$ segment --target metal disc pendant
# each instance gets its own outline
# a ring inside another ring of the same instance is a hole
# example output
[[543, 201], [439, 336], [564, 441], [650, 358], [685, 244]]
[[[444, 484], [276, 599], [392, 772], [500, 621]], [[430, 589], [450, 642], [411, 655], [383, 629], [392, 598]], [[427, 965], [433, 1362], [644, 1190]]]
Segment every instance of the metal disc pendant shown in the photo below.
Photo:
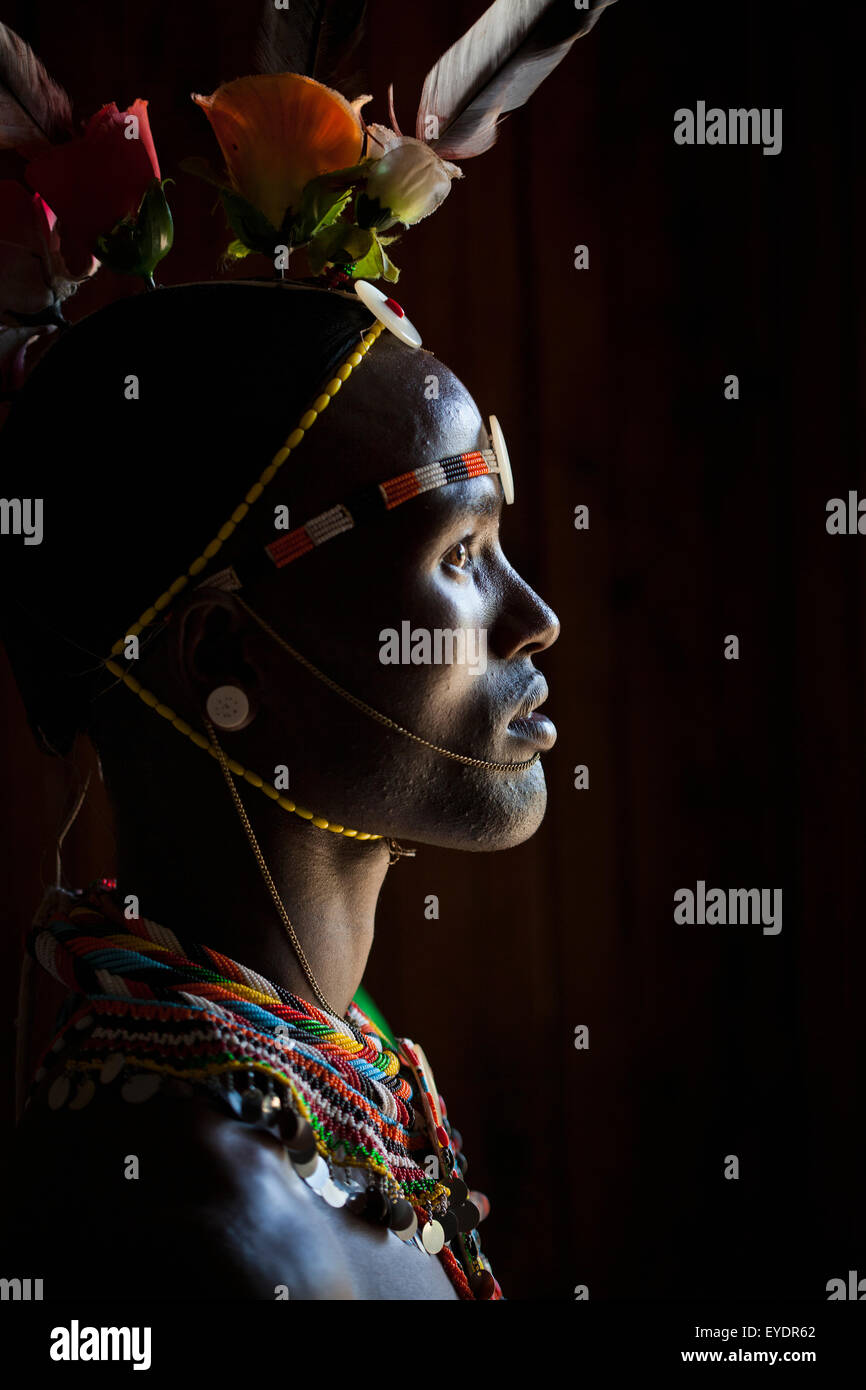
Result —
[[435, 1255], [441, 1251], [445, 1242], [444, 1229], [440, 1222], [435, 1219], [425, 1224], [421, 1233], [421, 1237], [424, 1247], [428, 1254]]
[[411, 1242], [418, 1229], [418, 1223], [416, 1214], [413, 1210], [410, 1223], [407, 1226], [394, 1230], [394, 1234], [400, 1239], [405, 1242]]
[[340, 1208], [346, 1204], [349, 1194], [343, 1189], [339, 1187], [329, 1178], [320, 1193], [320, 1194], [329, 1206], [336, 1208]]
[[69, 1103], [69, 1109], [75, 1111], [83, 1109], [92, 1099], [95, 1093], [96, 1089], [94, 1082], [88, 1077], [79, 1087], [74, 1097]]
[[150, 1099], [160, 1088], [162, 1079], [160, 1075], [153, 1073], [145, 1073], [133, 1076], [123, 1086], [121, 1090], [122, 1099], [130, 1103], [141, 1103]]
[[446, 1184], [449, 1189], [451, 1195], [449, 1204], [454, 1208], [458, 1207], [467, 1198], [469, 1189], [466, 1183], [459, 1177], [452, 1175], [446, 1180]]
[[60, 1076], [52, 1084], [48, 1092], [48, 1105], [53, 1110], [58, 1110], [65, 1104], [69, 1096], [71, 1088], [69, 1079], [65, 1076]]
[[328, 1167], [321, 1155], [317, 1153], [309, 1162], [296, 1165], [296, 1170], [314, 1191], [320, 1192], [330, 1177]]

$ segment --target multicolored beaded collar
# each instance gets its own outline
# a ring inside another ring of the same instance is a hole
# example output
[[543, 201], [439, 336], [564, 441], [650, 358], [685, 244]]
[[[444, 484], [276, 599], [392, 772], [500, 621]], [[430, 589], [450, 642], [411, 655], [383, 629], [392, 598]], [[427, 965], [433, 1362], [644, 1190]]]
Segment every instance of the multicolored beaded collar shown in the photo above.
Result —
[[478, 1240], [477, 1227], [490, 1211], [485, 1195], [469, 1191], [464, 1176], [467, 1165], [458, 1131], [452, 1129], [423, 1050], [409, 1039], [398, 1039], [395, 1053], [373, 1021], [353, 1002], [342, 1021], [209, 947], [181, 943], [172, 931], [142, 917], [127, 919], [115, 881], [102, 879], [78, 894], [49, 889], [27, 939], [27, 951], [56, 979], [72, 991], [31, 1086], [27, 1104], [44, 1081], [50, 1108], [83, 1109], [103, 1087], [118, 1087], [125, 1102], [142, 1103], [164, 1088], [169, 1094], [205, 1093], [240, 1122], [266, 1126], [278, 1135], [296, 1172], [329, 1204], [389, 1227], [396, 1236], [439, 1258], [461, 1299], [499, 1299], [503, 1296]]

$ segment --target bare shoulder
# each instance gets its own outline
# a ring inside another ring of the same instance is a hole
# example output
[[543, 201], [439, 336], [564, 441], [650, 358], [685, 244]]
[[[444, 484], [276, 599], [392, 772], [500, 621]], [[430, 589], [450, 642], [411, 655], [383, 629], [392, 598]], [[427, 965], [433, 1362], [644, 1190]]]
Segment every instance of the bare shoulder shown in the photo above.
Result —
[[199, 1093], [181, 1100], [158, 1093], [142, 1103], [129, 1103], [101, 1087], [88, 1106], [78, 1111], [48, 1108], [44, 1096], [36, 1096], [17, 1134], [9, 1178], [19, 1196], [12, 1245], [31, 1267], [37, 1254], [44, 1265], [46, 1298], [85, 1289], [91, 1297], [202, 1298], [353, 1298], [353, 1284], [334, 1235], [319, 1218], [319, 1200], [294, 1173], [279, 1142], [265, 1131], [237, 1123]]

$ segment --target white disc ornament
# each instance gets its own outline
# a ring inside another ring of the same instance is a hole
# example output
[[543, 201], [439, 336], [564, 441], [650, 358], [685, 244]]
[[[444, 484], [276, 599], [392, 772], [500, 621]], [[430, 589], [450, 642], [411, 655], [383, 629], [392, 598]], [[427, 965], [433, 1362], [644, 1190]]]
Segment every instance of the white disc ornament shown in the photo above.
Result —
[[491, 442], [499, 467], [499, 475], [501, 480], [506, 504], [514, 503], [514, 484], [509, 455], [501, 427], [496, 416], [491, 414], [489, 422]]
[[236, 730], [244, 726], [249, 721], [250, 705], [245, 692], [239, 687], [231, 685], [222, 685], [211, 691], [207, 698], [206, 705], [207, 714], [214, 725], [224, 730]]
[[354, 283], [356, 293], [368, 309], [403, 343], [413, 348], [421, 347], [422, 340], [418, 331], [405, 314], [402, 307], [369, 282], [357, 279]]
[[444, 1245], [444, 1229], [440, 1222], [435, 1219], [425, 1224], [421, 1233], [421, 1237], [424, 1248], [428, 1254], [434, 1255], [439, 1253]]

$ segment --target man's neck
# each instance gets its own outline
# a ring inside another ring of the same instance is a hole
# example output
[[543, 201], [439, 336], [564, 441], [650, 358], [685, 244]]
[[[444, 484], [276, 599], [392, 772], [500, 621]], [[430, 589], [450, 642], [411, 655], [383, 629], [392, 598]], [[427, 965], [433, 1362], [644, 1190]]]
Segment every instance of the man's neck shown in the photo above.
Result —
[[[117, 818], [117, 873], [120, 890], [138, 896], [141, 914], [173, 930], [181, 941], [194, 941], [222, 952], [311, 1003], [318, 1004], [237, 814], [227, 802], [218, 815], [212, 802], [200, 819], [180, 819], [163, 809], [160, 815], [143, 816], [140, 802]], [[343, 1016], [363, 976], [374, 934], [376, 904], [390, 859], [384, 841], [358, 842], [312, 826], [277, 807], [255, 807], [247, 796], [244, 800], [271, 877], [320, 990], [336, 1012]]]

